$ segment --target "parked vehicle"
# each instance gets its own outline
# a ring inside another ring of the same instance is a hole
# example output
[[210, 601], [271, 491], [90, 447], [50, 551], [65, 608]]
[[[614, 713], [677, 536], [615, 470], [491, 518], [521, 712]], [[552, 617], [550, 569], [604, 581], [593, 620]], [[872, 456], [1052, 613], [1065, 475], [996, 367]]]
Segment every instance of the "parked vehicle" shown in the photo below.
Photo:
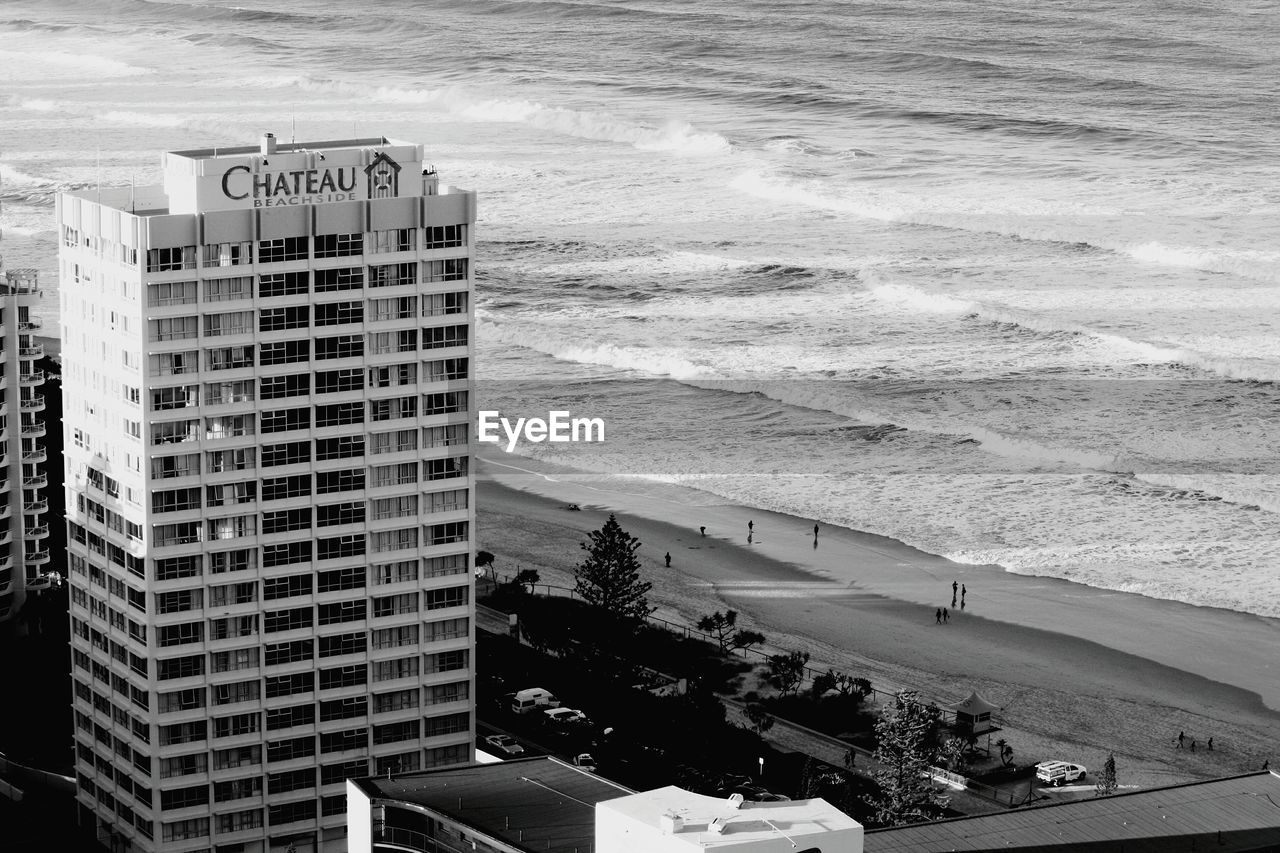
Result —
[[574, 709], [561, 707], [548, 709], [543, 711], [546, 716], [548, 722], [558, 725], [570, 725], [588, 722], [587, 717], [582, 711]]
[[1086, 775], [1086, 768], [1082, 765], [1061, 761], [1047, 761], [1036, 764], [1036, 777], [1043, 783], [1059, 786], [1067, 782], [1072, 782], [1082, 778]]
[[596, 762], [592, 755], [588, 753], [580, 753], [574, 759], [574, 765], [586, 771], [593, 772], [596, 770]]
[[512, 701], [511, 710], [517, 713], [526, 713], [536, 710], [542, 710], [559, 707], [561, 703], [553, 694], [542, 688], [528, 688], [515, 693]]
[[515, 741], [511, 736], [503, 734], [498, 734], [485, 737], [485, 743], [507, 754], [515, 755], [524, 753], [524, 749], [522, 745]]

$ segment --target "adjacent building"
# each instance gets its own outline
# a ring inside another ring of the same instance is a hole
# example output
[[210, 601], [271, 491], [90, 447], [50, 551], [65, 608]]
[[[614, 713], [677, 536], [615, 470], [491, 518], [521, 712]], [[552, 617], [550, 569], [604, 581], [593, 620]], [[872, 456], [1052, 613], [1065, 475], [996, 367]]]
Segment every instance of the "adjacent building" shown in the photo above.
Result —
[[45, 377], [35, 363], [44, 356], [44, 349], [35, 337], [41, 326], [31, 313], [41, 294], [35, 269], [8, 270], [0, 283], [0, 386], [0, 578], [0, 622], [8, 621], [20, 611], [27, 595], [27, 587], [50, 568], [48, 512], [45, 437], [47, 430], [41, 414], [47, 408], [41, 390]]
[[419, 146], [379, 138], [283, 144], [267, 134], [259, 146], [164, 153], [162, 186], [64, 193], [59, 200], [66, 483], [78, 804], [114, 849], [181, 851], [345, 850], [345, 779], [470, 763], [473, 739], [473, 476], [470, 466], [473, 193], [442, 186]]

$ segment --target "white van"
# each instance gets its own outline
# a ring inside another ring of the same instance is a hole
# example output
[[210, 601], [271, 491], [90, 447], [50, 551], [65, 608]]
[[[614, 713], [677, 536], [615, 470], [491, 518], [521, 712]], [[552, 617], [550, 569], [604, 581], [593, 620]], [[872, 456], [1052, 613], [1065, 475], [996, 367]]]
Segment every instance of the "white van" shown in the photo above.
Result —
[[512, 711], [516, 713], [525, 713], [536, 710], [544, 710], [552, 708], [557, 708], [562, 704], [555, 696], [543, 688], [529, 688], [515, 692], [512, 703]]
[[1036, 764], [1036, 778], [1046, 784], [1051, 784], [1057, 786], [1083, 778], [1086, 774], [1086, 768], [1081, 765], [1060, 761], [1049, 761]]

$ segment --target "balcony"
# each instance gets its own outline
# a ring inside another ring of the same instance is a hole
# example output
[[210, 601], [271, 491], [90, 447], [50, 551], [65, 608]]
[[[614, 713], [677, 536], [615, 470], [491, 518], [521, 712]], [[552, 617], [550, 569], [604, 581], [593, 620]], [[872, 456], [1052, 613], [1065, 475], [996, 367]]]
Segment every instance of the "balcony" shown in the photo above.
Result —
[[41, 383], [45, 381], [45, 373], [41, 370], [36, 370], [26, 373], [22, 373], [19, 377], [20, 383], [32, 385]]
[[21, 429], [21, 434], [25, 436], [41, 437], [47, 434], [47, 427], [42, 423], [34, 423], [32, 424], [24, 424]]
[[[22, 463], [39, 464], [47, 461], [47, 451], [43, 448], [38, 448], [35, 450], [22, 453]], [[0, 456], [0, 467], [5, 466], [5, 460], [3, 456]]]
[[45, 355], [45, 351], [43, 345], [35, 345], [19, 348], [19, 356], [23, 358], [40, 358]]
[[50, 559], [50, 552], [47, 550], [42, 550], [29, 553], [23, 556], [28, 566], [48, 563]]
[[24, 398], [20, 400], [20, 407], [22, 411], [37, 411], [45, 409], [45, 399], [43, 395], [35, 395], [29, 398]]
[[20, 321], [18, 324], [19, 331], [24, 332], [32, 332], [37, 331], [43, 328], [43, 324], [38, 321], [32, 320]]
[[47, 499], [38, 499], [38, 500], [23, 502], [23, 513], [43, 513], [48, 511], [48, 503]]
[[39, 525], [27, 529], [24, 533], [24, 539], [29, 540], [37, 540], [49, 537], [49, 525]]
[[23, 478], [22, 482], [23, 488], [42, 488], [47, 487], [48, 483], [47, 475], [42, 474]]

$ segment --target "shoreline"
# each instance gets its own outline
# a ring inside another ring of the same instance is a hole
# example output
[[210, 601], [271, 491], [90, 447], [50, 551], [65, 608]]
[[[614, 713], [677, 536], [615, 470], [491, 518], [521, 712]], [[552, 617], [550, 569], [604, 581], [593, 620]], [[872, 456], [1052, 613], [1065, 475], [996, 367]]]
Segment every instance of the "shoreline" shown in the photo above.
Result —
[[[771, 650], [807, 650], [814, 668], [833, 668], [868, 678], [881, 690], [912, 688], [941, 704], [958, 701], [974, 690], [1001, 707], [996, 719], [1020, 760], [1063, 759], [1099, 767], [1111, 751], [1121, 763], [1125, 782], [1149, 786], [1255, 770], [1280, 750], [1280, 717], [1248, 683], [1253, 674], [1233, 657], [1209, 661], [1233, 635], [1235, 619], [1213, 610], [1179, 623], [1182, 642], [1206, 638], [1195, 667], [1156, 661], [1169, 655], [1168, 642], [1157, 634], [1135, 653], [1109, 640], [1145, 629], [1141, 613], [1156, 607], [1170, 625], [1170, 614], [1193, 606], [1150, 600], [1128, 593], [1102, 593], [1103, 608], [1078, 584], [1006, 573], [997, 567], [960, 566], [879, 537], [822, 525], [817, 550], [812, 547], [812, 522], [690, 495], [694, 505], [671, 504], [671, 488], [638, 484], [635, 491], [580, 481], [592, 476], [518, 459], [515, 472], [482, 456], [478, 479], [478, 546], [498, 555], [498, 571], [537, 568], [544, 582], [572, 587], [572, 570], [582, 556], [579, 544], [614, 511], [625, 529], [642, 540], [640, 554], [658, 616], [692, 624], [701, 615], [730, 607], [740, 612], [740, 624], [764, 632]], [[1083, 615], [1088, 623], [1065, 630], [1025, 622], [1016, 602], [1060, 602], [1062, 622]], [[969, 606], [943, 626], [934, 624], [935, 607], [950, 603], [951, 572], [970, 586]], [[1171, 739], [1184, 729], [1189, 737], [1216, 738], [1216, 752], [1174, 750]], [[1130, 619], [1129, 631], [1106, 633], [1096, 629], [1114, 618]], [[741, 535], [717, 535], [716, 525], [742, 520]], [[815, 555], [856, 567], [827, 570]], [[803, 526], [799, 534], [773, 534], [784, 524]], [[761, 535], [746, 544], [746, 517]], [[918, 595], [937, 595], [937, 602], [919, 603]], [[1193, 671], [1217, 668], [1220, 678]], [[709, 521], [706, 539], [696, 528]]]
[[[969, 588], [964, 615], [1075, 638], [1085, 636], [1102, 646], [1257, 695], [1269, 711], [1280, 711], [1280, 619], [1088, 586], [1074, 581], [1010, 572], [999, 566], [959, 564], [888, 537], [821, 523], [817, 549], [812, 547], [814, 521], [779, 512], [742, 506], [688, 487], [653, 483], [625, 483], [621, 480], [488, 450], [477, 454], [480, 478], [554, 501], [594, 506], [673, 525], [688, 532], [683, 548], [734, 544], [793, 568], [811, 581], [808, 595], [852, 591], [920, 606], [931, 621], [935, 608], [950, 607], [952, 580]], [[732, 575], [716, 580], [725, 592], [732, 588]], [[754, 522], [752, 544], [747, 545], [748, 521]], [[697, 532], [704, 520], [709, 532], [704, 540]]]

